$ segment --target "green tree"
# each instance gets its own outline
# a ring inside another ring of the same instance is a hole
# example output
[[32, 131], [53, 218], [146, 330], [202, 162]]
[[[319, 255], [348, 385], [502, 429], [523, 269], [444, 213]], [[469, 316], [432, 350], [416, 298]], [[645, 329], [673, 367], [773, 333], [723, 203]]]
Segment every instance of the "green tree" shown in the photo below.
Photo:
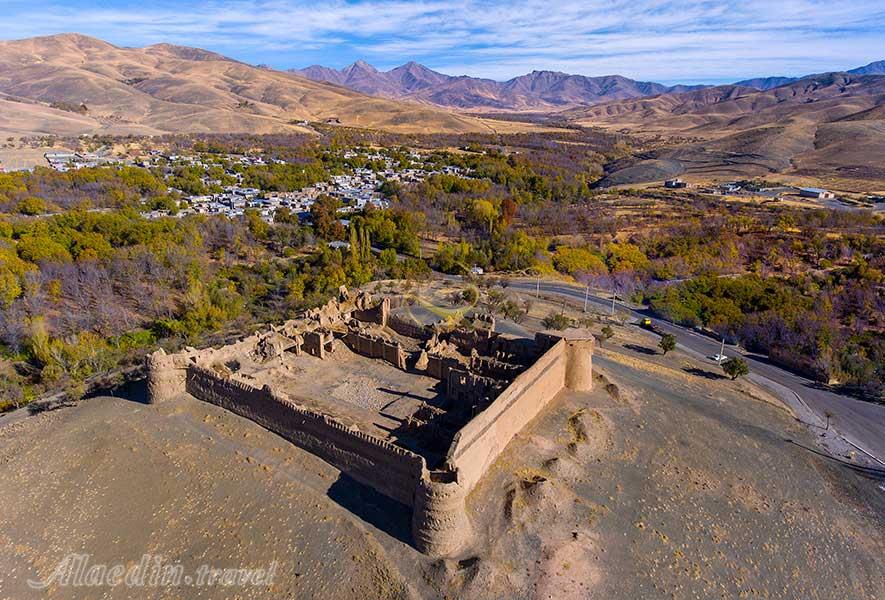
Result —
[[17, 248], [19, 255], [24, 260], [35, 263], [43, 261], [60, 262], [70, 262], [72, 258], [70, 253], [66, 247], [48, 235], [42, 234], [28, 235], [21, 238], [18, 243]]
[[650, 263], [648, 258], [636, 244], [626, 243], [612, 243], [607, 245], [606, 250], [606, 260], [610, 269], [612, 272], [627, 271], [633, 271], [646, 269]]
[[17, 208], [19, 213], [26, 215], [39, 215], [47, 212], [47, 204], [43, 199], [35, 197], [29, 197], [20, 201]]
[[570, 275], [583, 274], [603, 274], [607, 272], [606, 266], [603, 260], [598, 256], [586, 248], [577, 248], [565, 246], [559, 246], [553, 256], [553, 264], [557, 271]]
[[7, 308], [22, 292], [21, 281], [26, 271], [35, 269], [35, 267], [19, 257], [12, 248], [0, 244], [0, 307]]
[[485, 224], [487, 227], [490, 234], [493, 230], [495, 221], [498, 216], [498, 211], [494, 204], [489, 200], [479, 199], [480, 200], [475, 200], [471, 208], [471, 213], [473, 217], [477, 222]]
[[571, 324], [571, 319], [560, 313], [553, 312], [542, 319], [542, 324], [546, 329], [555, 330], [563, 330], [568, 328]]
[[319, 197], [311, 207], [310, 211], [315, 233], [321, 238], [327, 240], [335, 240], [343, 238], [345, 232], [344, 228], [339, 219], [337, 212], [341, 205], [338, 199], [325, 195]]
[[611, 326], [607, 325], [602, 327], [600, 336], [599, 337], [601, 344], [610, 339], [614, 336], [614, 332]]
[[668, 333], [664, 333], [661, 338], [658, 345], [662, 350], [665, 355], [670, 351], [675, 349], [676, 345], [676, 337], [673, 335]]
[[249, 230], [256, 239], [262, 240], [267, 239], [271, 227], [262, 219], [259, 211], [253, 208], [244, 210], [244, 216]]
[[736, 380], [739, 376], [745, 376], [749, 374], [749, 367], [746, 361], [740, 357], [733, 357], [723, 362], [722, 365], [723, 370], [732, 380]]

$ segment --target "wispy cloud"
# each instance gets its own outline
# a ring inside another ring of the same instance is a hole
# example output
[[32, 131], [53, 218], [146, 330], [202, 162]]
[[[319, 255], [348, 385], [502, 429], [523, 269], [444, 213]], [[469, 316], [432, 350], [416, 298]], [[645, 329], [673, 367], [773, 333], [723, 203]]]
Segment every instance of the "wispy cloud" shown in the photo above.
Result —
[[408, 60], [417, 60], [446, 72], [504, 79], [534, 69], [550, 69], [589, 74], [619, 73], [636, 78], [669, 81], [719, 81], [757, 75], [792, 74], [847, 68], [885, 57], [885, 3], [867, 0], [722, 0], [520, 1], [426, 0], [422, 1], [382, 0], [316, 2], [305, 0], [216, 0], [135, 2], [130, 0], [85, 1], [6, 0], [0, 20], [0, 36], [12, 38], [72, 31], [94, 35], [123, 46], [167, 42], [205, 47], [246, 61], [267, 63], [279, 67], [300, 66], [316, 62], [339, 67], [360, 57], [387, 68]]

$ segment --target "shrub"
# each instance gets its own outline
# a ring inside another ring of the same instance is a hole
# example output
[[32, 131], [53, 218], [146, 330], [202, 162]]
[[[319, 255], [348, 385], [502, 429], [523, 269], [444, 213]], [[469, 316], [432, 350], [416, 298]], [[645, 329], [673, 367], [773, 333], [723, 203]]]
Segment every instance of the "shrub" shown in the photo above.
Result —
[[749, 374], [749, 369], [748, 365], [744, 359], [739, 357], [735, 357], [729, 359], [722, 363], [723, 371], [733, 380], [735, 380], [739, 377]]
[[604, 343], [606, 341], [610, 339], [614, 336], [614, 332], [611, 326], [605, 325], [602, 329], [599, 337], [600, 343]]
[[542, 320], [542, 324], [546, 329], [555, 330], [563, 330], [567, 328], [571, 325], [571, 319], [560, 313], [550, 313]]

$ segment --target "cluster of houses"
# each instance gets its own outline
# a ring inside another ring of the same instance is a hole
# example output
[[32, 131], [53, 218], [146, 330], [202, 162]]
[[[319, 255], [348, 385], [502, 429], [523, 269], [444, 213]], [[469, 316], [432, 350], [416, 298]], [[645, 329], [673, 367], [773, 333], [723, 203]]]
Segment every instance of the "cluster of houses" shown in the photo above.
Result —
[[[412, 153], [413, 163], [407, 168], [398, 168], [397, 162], [385, 155], [378, 153], [370, 153], [363, 156], [369, 160], [383, 162], [384, 169], [354, 168], [350, 174], [332, 176], [329, 181], [319, 182], [293, 192], [271, 192], [243, 186], [241, 173], [231, 171], [227, 174], [238, 180], [238, 184], [223, 187], [222, 192], [205, 195], [183, 195], [184, 205], [175, 216], [198, 214], [222, 215], [232, 218], [242, 217], [246, 209], [255, 209], [263, 220], [272, 223], [277, 209], [284, 208], [304, 219], [308, 218], [311, 206], [322, 196], [329, 196], [340, 200], [342, 207], [338, 213], [345, 214], [362, 211], [369, 207], [389, 208], [389, 201], [384, 198], [379, 189], [383, 181], [402, 183], [416, 183], [435, 173], [463, 174], [463, 170], [457, 167], [447, 166], [438, 171], [429, 171], [414, 164], [420, 155]], [[168, 163], [185, 163], [206, 168], [212, 166], [204, 164], [199, 156], [162, 155], [153, 152], [151, 157], [135, 164], [145, 167], [155, 166], [161, 157]], [[240, 155], [225, 157], [244, 165], [262, 165], [274, 162], [284, 163], [273, 158], [267, 162], [260, 156]], [[170, 215], [169, 211], [155, 210], [143, 213], [150, 219]], [[351, 149], [343, 153], [344, 158], [354, 158], [358, 154]], [[220, 183], [205, 178], [204, 183], [208, 185]]]
[[[203, 195], [187, 195], [180, 190], [183, 202], [174, 216], [181, 217], [191, 214], [222, 215], [231, 218], [242, 217], [247, 209], [255, 209], [264, 221], [272, 222], [277, 209], [284, 208], [303, 219], [308, 218], [311, 207], [321, 195], [340, 199], [342, 207], [339, 211], [344, 218], [349, 213], [360, 212], [368, 207], [389, 208], [389, 202], [378, 189], [384, 181], [406, 184], [417, 183], [434, 174], [469, 175], [463, 168], [448, 165], [438, 169], [428, 169], [421, 154], [413, 151], [409, 153], [410, 162], [405, 166], [383, 153], [374, 151], [347, 149], [341, 155], [346, 159], [361, 157], [372, 163], [374, 168], [356, 167], [348, 174], [332, 176], [328, 181], [320, 182], [292, 192], [272, 192], [244, 186], [242, 173], [227, 169], [226, 174], [236, 180], [236, 184], [223, 186], [220, 192]], [[147, 155], [136, 160], [112, 156], [101, 150], [95, 153], [60, 150], [45, 152], [44, 157], [50, 168], [63, 172], [92, 167], [120, 165], [148, 168], [163, 167], [168, 180], [173, 176], [174, 165], [188, 165], [203, 168], [206, 172], [218, 163], [209, 163], [197, 154], [174, 154], [153, 150]], [[285, 164], [285, 161], [254, 154], [224, 155], [226, 161], [246, 166], [261, 166], [271, 164]], [[169, 210], [150, 210], [143, 213], [147, 218], [158, 218], [172, 215]], [[217, 189], [221, 182], [204, 176], [202, 182]]]

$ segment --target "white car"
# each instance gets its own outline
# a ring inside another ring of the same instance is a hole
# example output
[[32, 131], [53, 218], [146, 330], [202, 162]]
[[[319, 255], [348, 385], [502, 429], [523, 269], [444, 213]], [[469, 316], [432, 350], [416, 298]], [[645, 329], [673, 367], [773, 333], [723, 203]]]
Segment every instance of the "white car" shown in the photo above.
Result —
[[712, 360], [717, 363], [721, 363], [729, 358], [725, 355], [721, 354], [716, 354], [711, 357]]

